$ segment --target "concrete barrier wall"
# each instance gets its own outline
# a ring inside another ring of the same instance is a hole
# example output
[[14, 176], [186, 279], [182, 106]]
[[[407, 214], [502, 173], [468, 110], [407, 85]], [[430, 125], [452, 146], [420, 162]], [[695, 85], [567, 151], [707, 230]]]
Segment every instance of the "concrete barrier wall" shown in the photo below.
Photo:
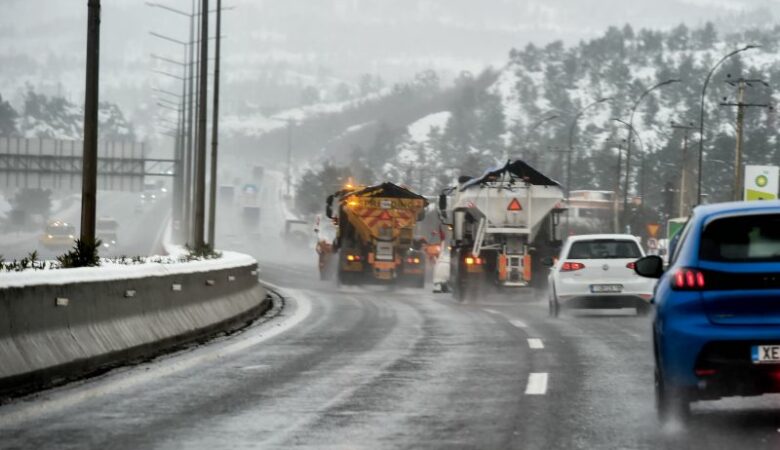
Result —
[[271, 306], [265, 289], [258, 284], [256, 263], [243, 261], [241, 266], [213, 270], [188, 273], [180, 267], [172, 274], [123, 279], [51, 284], [40, 284], [0, 287], [0, 393], [26, 391], [54, 384], [57, 380], [78, 378], [136, 359], [148, 358], [180, 345], [202, 339], [212, 334], [237, 328], [263, 313]]

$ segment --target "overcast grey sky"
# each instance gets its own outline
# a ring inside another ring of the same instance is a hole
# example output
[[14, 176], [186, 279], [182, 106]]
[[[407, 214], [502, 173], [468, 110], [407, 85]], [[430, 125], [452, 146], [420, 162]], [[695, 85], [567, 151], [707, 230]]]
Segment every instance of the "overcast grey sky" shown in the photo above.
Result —
[[[406, 78], [430, 66], [454, 74], [463, 69], [476, 70], [489, 64], [501, 64], [511, 47], [521, 47], [532, 41], [543, 43], [560, 38], [570, 43], [601, 34], [610, 25], [631, 24], [635, 27], [669, 28], [683, 22], [693, 26], [712, 20], [721, 28], [735, 24], [768, 25], [777, 16], [778, 2], [767, 0], [224, 0], [223, 4], [237, 7], [224, 15], [226, 72], [227, 80], [255, 80], [268, 65], [284, 68], [307, 84], [331, 78], [353, 81], [363, 72], [380, 73], [388, 82]], [[61, 82], [67, 92], [78, 92], [82, 83], [87, 0], [0, 0], [0, 57], [23, 56], [45, 64], [37, 73], [26, 73], [24, 63], [12, 71], [6, 62], [0, 75], [0, 92], [8, 96], [26, 81], [46, 88]], [[129, 87], [139, 87], [151, 80], [149, 53], [181, 57], [181, 48], [150, 37], [148, 31], [153, 30], [183, 39], [187, 38], [187, 19], [146, 6], [142, 0], [103, 0], [102, 54], [104, 91], [110, 97]], [[157, 0], [174, 7], [189, 9], [192, 0]]]

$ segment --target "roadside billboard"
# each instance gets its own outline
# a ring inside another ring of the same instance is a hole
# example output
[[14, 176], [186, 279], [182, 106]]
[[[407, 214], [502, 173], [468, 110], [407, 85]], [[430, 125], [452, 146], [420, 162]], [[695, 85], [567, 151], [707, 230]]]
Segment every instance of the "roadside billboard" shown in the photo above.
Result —
[[749, 201], [754, 200], [774, 200], [778, 198], [778, 191], [780, 187], [780, 167], [772, 166], [745, 165], [745, 172], [744, 199]]
[[666, 238], [670, 240], [679, 232], [680, 232], [686, 223], [688, 219], [687, 217], [681, 217], [679, 218], [670, 218], [667, 223], [667, 233]]

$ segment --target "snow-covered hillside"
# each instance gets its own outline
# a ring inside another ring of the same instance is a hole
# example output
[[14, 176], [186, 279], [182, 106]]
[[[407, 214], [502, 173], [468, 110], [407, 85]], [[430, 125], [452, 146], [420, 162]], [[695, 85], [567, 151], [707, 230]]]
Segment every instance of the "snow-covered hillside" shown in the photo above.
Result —
[[[757, 29], [721, 36], [711, 24], [693, 30], [682, 25], [667, 32], [610, 28], [601, 37], [567, 48], [561, 41], [541, 47], [529, 45], [521, 50], [512, 50], [508, 63], [498, 71], [491, 86], [474, 92], [465, 91], [450, 109], [450, 114], [436, 139], [423, 143], [409, 137], [402, 138], [394, 156], [384, 164], [384, 173], [405, 177], [423, 164], [429, 172], [450, 175], [454, 172], [472, 175], [510, 156], [520, 156], [555, 179], [571, 183], [572, 189], [615, 189], [619, 148], [624, 166], [628, 129], [616, 119], [630, 122], [632, 107], [644, 91], [666, 80], [679, 80], [652, 91], [638, 106], [632, 123], [636, 132], [632, 143], [629, 190], [635, 194], [646, 193], [648, 204], [662, 205], [664, 185], [674, 187], [680, 178], [684, 132], [672, 128], [671, 123], [698, 125], [702, 86], [709, 70], [721, 57], [748, 44], [760, 44], [762, 48], [748, 50], [729, 59], [714, 73], [705, 98], [705, 150], [702, 189], [712, 202], [729, 198], [733, 168], [735, 137], [735, 108], [721, 106], [723, 99], [732, 103], [736, 100], [736, 87], [728, 82], [741, 78], [765, 80], [771, 86], [780, 86], [780, 29]], [[779, 153], [774, 110], [750, 107], [745, 116], [745, 162], [749, 164], [778, 163]], [[756, 82], [747, 88], [747, 103], [775, 105], [780, 99], [780, 92]], [[699, 134], [690, 130], [687, 169], [691, 174], [696, 168], [694, 154]], [[573, 144], [572, 180], [565, 179], [570, 137]], [[427, 161], [417, 156], [424, 147]], [[579, 114], [586, 106], [608, 98]], [[623, 165], [621, 180], [626, 177]]]
[[[270, 115], [262, 112], [247, 113], [235, 113], [224, 115], [221, 120], [221, 131], [226, 137], [241, 136], [258, 137], [273, 131], [286, 127], [290, 122], [294, 125], [331, 115], [337, 115], [351, 109], [357, 108], [365, 103], [378, 100], [389, 95], [391, 91], [390, 87], [355, 99], [336, 102], [319, 102], [314, 104], [283, 110]], [[356, 126], [361, 124], [349, 125]]]
[[446, 127], [452, 115], [449, 111], [442, 111], [424, 117], [409, 125], [404, 134], [403, 139], [397, 148], [397, 155], [393, 160], [385, 164], [382, 171], [385, 179], [392, 180], [411, 186], [419, 192], [432, 192], [454, 174], [445, 166], [440, 147], [435, 144], [440, 138], [442, 132]]

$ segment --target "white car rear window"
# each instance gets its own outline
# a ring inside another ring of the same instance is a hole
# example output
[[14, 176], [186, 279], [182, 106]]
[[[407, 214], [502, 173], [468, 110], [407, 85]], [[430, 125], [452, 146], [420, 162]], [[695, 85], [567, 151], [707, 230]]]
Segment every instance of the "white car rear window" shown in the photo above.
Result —
[[628, 240], [606, 239], [599, 239], [597, 240], [588, 240], [573, 242], [569, 251], [568, 259], [637, 259], [641, 257], [641, 252], [635, 241]]

